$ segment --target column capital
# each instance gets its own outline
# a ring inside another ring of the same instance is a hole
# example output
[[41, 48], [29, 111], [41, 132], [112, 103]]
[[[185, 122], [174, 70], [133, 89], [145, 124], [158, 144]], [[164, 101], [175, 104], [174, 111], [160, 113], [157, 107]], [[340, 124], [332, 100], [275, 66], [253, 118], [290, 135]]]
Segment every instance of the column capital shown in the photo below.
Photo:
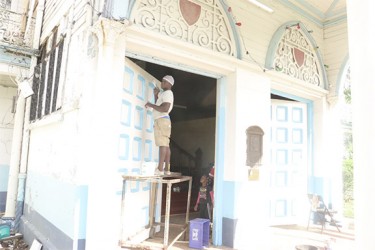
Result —
[[124, 20], [120, 21], [106, 18], [100, 17], [98, 21], [94, 24], [91, 30], [97, 35], [99, 40], [99, 44], [103, 45], [107, 45], [111, 44], [114, 45], [120, 37], [124, 34], [127, 27], [131, 25], [131, 22], [128, 20]]
[[327, 96], [327, 101], [331, 106], [335, 106], [338, 102], [339, 97], [336, 95], [329, 95], [331, 96]]

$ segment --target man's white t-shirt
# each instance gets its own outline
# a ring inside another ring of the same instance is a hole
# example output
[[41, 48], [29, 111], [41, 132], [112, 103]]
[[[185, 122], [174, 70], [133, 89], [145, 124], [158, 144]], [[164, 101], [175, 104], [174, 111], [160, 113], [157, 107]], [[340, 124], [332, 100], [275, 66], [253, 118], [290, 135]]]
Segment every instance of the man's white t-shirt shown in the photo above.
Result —
[[156, 105], [159, 106], [163, 103], [165, 102], [170, 103], [170, 106], [168, 112], [160, 112], [154, 109], [153, 112], [153, 114], [154, 120], [158, 119], [162, 117], [169, 116], [169, 114], [173, 107], [174, 97], [173, 92], [170, 90], [165, 90], [167, 91], [163, 91], [159, 92], [157, 102], [156, 100]]

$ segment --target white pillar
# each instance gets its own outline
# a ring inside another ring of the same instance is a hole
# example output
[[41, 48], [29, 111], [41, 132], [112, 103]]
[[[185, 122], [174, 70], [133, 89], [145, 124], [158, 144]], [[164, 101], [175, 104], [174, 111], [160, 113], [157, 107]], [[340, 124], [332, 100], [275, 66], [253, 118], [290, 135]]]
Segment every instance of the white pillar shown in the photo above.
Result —
[[[126, 44], [124, 33], [128, 23], [125, 24], [102, 18], [95, 24], [93, 29], [98, 37], [99, 43], [97, 69], [95, 77], [96, 79], [92, 84], [91, 100], [85, 100], [86, 108], [90, 108], [85, 112], [93, 112], [91, 117], [88, 116], [85, 122], [92, 121], [88, 128], [87, 135], [96, 140], [94, 145], [91, 140], [87, 140], [87, 150], [83, 153], [88, 155], [84, 163], [90, 166], [88, 205], [86, 240], [86, 248], [95, 250], [104, 249], [120, 249], [118, 243], [120, 238], [121, 222], [119, 219], [121, 215], [121, 197], [116, 195], [116, 191], [121, 190], [122, 179], [120, 175], [113, 170], [117, 168], [117, 156], [116, 151], [119, 133], [118, 128], [120, 127], [118, 122], [121, 110], [122, 84]], [[97, 226], [98, 219], [106, 222], [111, 227], [110, 231], [103, 232], [102, 228]], [[85, 91], [90, 91], [89, 87]]]
[[363, 0], [359, 2], [355, 0], [347, 0], [349, 49], [352, 85], [353, 136], [354, 168], [354, 187], [355, 211], [356, 249], [366, 250], [375, 249], [375, 242], [371, 227], [375, 222], [375, 197], [372, 193], [375, 188], [375, 183], [374, 179], [375, 173], [375, 163], [373, 142], [375, 137], [375, 115], [374, 117], [375, 76], [374, 72], [375, 66], [375, 35], [374, 31], [375, 21], [375, 16], [372, 14], [375, 9], [375, 1], [371, 0]]
[[[22, 142], [23, 127], [24, 121], [25, 99], [20, 95], [18, 95], [16, 112], [15, 117], [13, 135], [11, 153], [9, 177], [6, 206], [6, 209], [4, 217], [11, 218], [15, 217], [15, 213], [17, 197], [18, 177], [19, 171]], [[20, 90], [17, 91], [20, 92]]]

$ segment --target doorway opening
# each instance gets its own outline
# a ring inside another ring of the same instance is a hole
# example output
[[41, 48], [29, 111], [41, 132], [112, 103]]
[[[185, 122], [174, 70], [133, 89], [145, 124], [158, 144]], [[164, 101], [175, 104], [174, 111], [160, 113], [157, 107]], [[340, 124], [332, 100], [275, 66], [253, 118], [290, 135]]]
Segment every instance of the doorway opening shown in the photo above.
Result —
[[[170, 114], [172, 125], [171, 141], [170, 145], [171, 151], [171, 171], [180, 173], [186, 176], [192, 176], [193, 180], [191, 194], [190, 211], [194, 211], [194, 206], [196, 202], [199, 190], [201, 175], [208, 175], [214, 163], [215, 155], [216, 111], [217, 79], [213, 78], [149, 62], [134, 58], [128, 58], [144, 70], [159, 80], [160, 80], [166, 75], [170, 75], [174, 77], [175, 83], [172, 89], [174, 96], [174, 106]], [[185, 213], [188, 187], [188, 182], [178, 183], [172, 186], [172, 194], [171, 215]], [[162, 202], [162, 214], [164, 214], [165, 202]]]

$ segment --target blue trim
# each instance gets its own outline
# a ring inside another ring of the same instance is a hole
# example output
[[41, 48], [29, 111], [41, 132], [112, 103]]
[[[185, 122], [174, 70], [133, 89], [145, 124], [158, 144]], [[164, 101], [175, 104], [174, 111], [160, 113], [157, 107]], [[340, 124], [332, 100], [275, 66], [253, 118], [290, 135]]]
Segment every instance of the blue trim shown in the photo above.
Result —
[[[129, 158], [129, 152], [130, 144], [129, 146], [130, 140], [129, 135], [125, 134], [120, 134], [119, 142], [119, 146], [118, 155], [119, 160], [122, 160], [127, 161]], [[119, 151], [123, 148], [125, 148], [124, 152]]]
[[[274, 212], [275, 216], [280, 218], [281, 217], [286, 217], [287, 215], [287, 201], [285, 200], [277, 200], [275, 203], [275, 210]], [[277, 213], [280, 212], [282, 213]]]
[[345, 76], [346, 78], [346, 72], [348, 68], [349, 64], [349, 55], [347, 55], [343, 61], [340, 68], [336, 82], [336, 88], [335, 93], [338, 97], [341, 93], [342, 95], [342, 86], [341, 86], [344, 79]]
[[[313, 48], [317, 48], [318, 47], [314, 39], [308, 31], [305, 26], [301, 21], [290, 21], [280, 26], [274, 34], [269, 44], [269, 46], [267, 52], [265, 64], [265, 68], [269, 70], [273, 69], [273, 63], [278, 45], [284, 34], [287, 27], [299, 23], [301, 32], [302, 32]], [[317, 61], [318, 61], [322, 78], [324, 89], [327, 89], [328, 84], [328, 80], [322, 57], [318, 48], [315, 53], [317, 57]]]
[[323, 28], [323, 24], [322, 21], [315, 17], [314, 17], [306, 11], [299, 7], [291, 3], [290, 1], [286, 0], [279, 0], [282, 4], [293, 10], [297, 13], [306, 18], [314, 23], [320, 27], [318, 28]]
[[228, 84], [226, 81], [226, 78], [221, 78], [223, 79], [219, 80], [217, 86], [219, 95], [217, 97], [217, 118], [216, 122], [217, 126], [216, 135], [217, 140], [215, 146], [216, 151], [215, 168], [215, 179], [218, 181], [215, 181], [215, 206], [213, 218], [214, 225], [213, 232], [213, 245], [222, 245], [222, 231], [223, 209], [224, 204], [227, 205], [227, 203], [224, 197], [224, 165], [225, 145], [226, 125], [225, 127], [226, 111], [225, 103], [226, 97], [226, 88]]
[[[307, 2], [308, 1], [302, 0], [297, 0], [298, 3], [304, 6], [308, 9], [313, 13], [318, 16], [322, 19], [326, 18], [325, 17], [325, 14], [321, 11], [316, 8], [312, 5]], [[330, 9], [332, 6], [331, 4]]]
[[9, 64], [9, 65], [13, 65], [27, 69], [29, 69], [31, 60], [30, 57], [18, 55], [15, 54], [10, 52], [7, 52], [7, 50], [3, 48], [0, 48], [0, 63]]
[[[122, 100], [121, 109], [121, 116], [120, 114], [121, 119], [120, 121], [121, 125], [129, 127], [131, 123], [131, 115], [132, 105], [129, 101], [125, 100]], [[125, 116], [126, 114], [126, 118]]]
[[149, 110], [147, 110], [146, 115], [147, 119], [146, 117], [146, 121], [150, 121], [150, 126], [146, 128], [146, 131], [149, 133], [153, 133], [153, 122], [154, 124], [152, 112]]
[[[88, 185], [75, 185], [72, 183], [61, 181], [49, 176], [44, 176], [38, 173], [29, 171], [27, 178], [27, 185], [29, 189], [34, 190], [32, 193], [37, 193], [38, 195], [32, 198], [32, 205], [28, 204], [33, 208], [28, 211], [25, 214], [32, 224], [39, 223], [33, 219], [27, 216], [27, 213], [36, 211], [46, 220], [45, 223], [51, 223], [54, 228], [58, 231], [64, 232], [69, 237], [73, 239], [85, 239], [86, 235], [88, 190]], [[38, 229], [45, 230], [47, 225], [40, 223]], [[30, 201], [26, 198], [25, 206]], [[59, 239], [52, 237], [52, 242]], [[79, 207], [79, 211], [74, 210]], [[59, 210], [64, 211], [59, 213]], [[51, 233], [46, 231], [45, 233]]]
[[[287, 143], [288, 141], [288, 129], [286, 128], [280, 127], [276, 129], [276, 139], [277, 143]], [[280, 135], [284, 135], [283, 138], [280, 138]]]
[[[140, 182], [138, 181], [131, 181], [130, 184], [130, 192], [133, 193], [138, 193], [140, 190]], [[132, 174], [139, 175], [140, 173], [140, 169], [138, 168], [133, 168], [131, 171]], [[134, 184], [135, 182], [135, 188], [131, 186], [133, 185], [131, 184]]]
[[130, 0], [129, 6], [128, 10], [127, 17], [130, 19], [132, 11], [136, 2], [138, 1], [136, 0]]
[[145, 97], [145, 86], [146, 82], [145, 78], [141, 75], [138, 75], [138, 81], [139, 79], [138, 83], [139, 82], [137, 90], [138, 92], [136, 96], [138, 96], [136, 97], [142, 101], [144, 101]]
[[[146, 139], [145, 142], [145, 147], [144, 158], [145, 162], [151, 162], [152, 160], [152, 144], [153, 144], [152, 140]], [[148, 151], [148, 155], [146, 155], [147, 151]], [[148, 150], [146, 150], [147, 147]]]
[[239, 185], [242, 183], [231, 181], [223, 181], [223, 197], [225, 197], [225, 205], [222, 210], [223, 212], [223, 217], [229, 218], [232, 219], [237, 219], [238, 215], [237, 217], [235, 206], [238, 205], [237, 199], [237, 195], [239, 192]]
[[134, 128], [138, 130], [143, 130], [143, 122], [144, 112], [144, 108], [140, 106], [136, 106], [136, 115], [138, 112], [138, 116], [137, 118], [139, 119], [135, 119], [135, 123], [138, 120], [139, 123], [138, 124], [134, 124]]
[[289, 160], [288, 158], [288, 154], [286, 149], [277, 149], [275, 153], [276, 155], [275, 154], [276, 160], [275, 158], [276, 162], [277, 166], [284, 165], [288, 164]]
[[133, 94], [134, 77], [134, 71], [130, 68], [126, 66], [125, 65], [124, 73], [128, 74], [129, 76], [130, 83], [129, 81], [128, 86], [128, 88], [127, 88], [123, 86], [123, 91], [124, 91], [130, 94]]
[[302, 131], [303, 133], [302, 129], [298, 128], [293, 128], [292, 131], [292, 143], [295, 144], [303, 144], [303, 138], [302, 133], [303, 135]]
[[[302, 109], [298, 107], [293, 107], [292, 110], [292, 121], [295, 123], [303, 123]], [[298, 116], [296, 116], [294, 115], [296, 111], [297, 113], [298, 111]], [[299, 119], [296, 119], [297, 118]]]
[[[141, 161], [141, 159], [142, 151], [141, 153], [142, 138], [138, 137], [134, 137], [133, 140], [133, 149], [137, 149], [136, 148], [138, 149], [136, 153], [135, 150], [133, 150], [133, 158], [131, 158], [135, 161]], [[138, 148], [137, 145], [135, 143], [139, 144], [138, 145]], [[137, 153], [137, 155], [134, 154]]]
[[329, 20], [324, 23], [324, 28], [332, 27], [342, 23], [347, 23], [347, 16], [345, 15], [341, 16], [338, 17], [334, 18], [333, 18]]
[[237, 53], [236, 57], [239, 59], [243, 59], [243, 56], [241, 43], [242, 39], [240, 30], [236, 24], [235, 25], [235, 21], [231, 16], [232, 14], [228, 11], [229, 5], [225, 3], [227, 2], [224, 0], [219, 0], [223, 8], [229, 22], [236, 47], [236, 51]]
[[86, 185], [82, 185], [76, 187], [75, 197], [77, 201], [78, 202], [79, 202], [79, 219], [78, 238], [81, 239], [85, 239], [86, 237], [87, 214], [88, 202], [88, 186]]
[[155, 88], [154, 84], [151, 82], [148, 83], [148, 88], [150, 92], [151, 97], [148, 101], [152, 102], [151, 103], [155, 104], [155, 97], [153, 93], [153, 89]]
[[[276, 112], [276, 120], [280, 122], [284, 122], [288, 121], [288, 108], [284, 106], [281, 106], [281, 105], [277, 107]], [[281, 113], [283, 110], [284, 112], [283, 111], [284, 117], [280, 117], [280, 116], [279, 109]]]
[[329, 17], [330, 16], [333, 14], [333, 10], [336, 6], [339, 1], [340, 0], [334, 0], [331, 4], [327, 11], [325, 13], [325, 17]]

